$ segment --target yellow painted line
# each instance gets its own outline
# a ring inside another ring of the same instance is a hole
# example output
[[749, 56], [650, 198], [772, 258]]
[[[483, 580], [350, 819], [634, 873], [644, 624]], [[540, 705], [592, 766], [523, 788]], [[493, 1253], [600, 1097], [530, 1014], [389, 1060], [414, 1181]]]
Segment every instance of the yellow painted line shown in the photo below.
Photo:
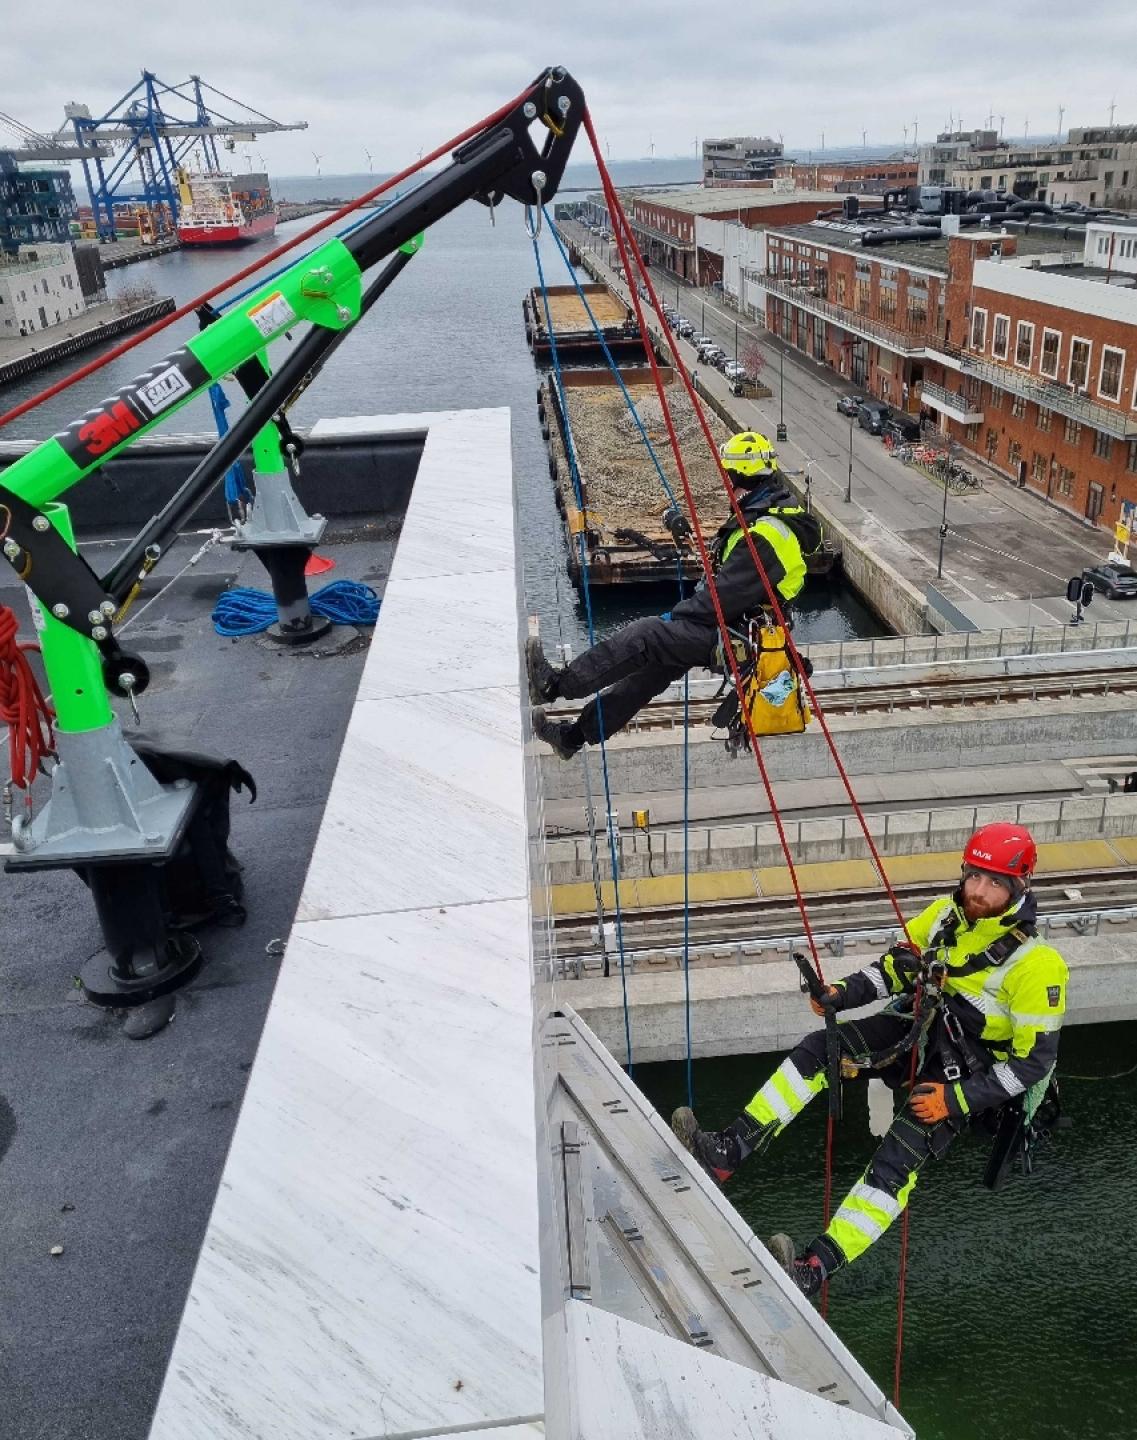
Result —
[[886, 871], [891, 883], [903, 885], [933, 880], [941, 880], [954, 884], [959, 878], [961, 861], [958, 852], [905, 856], [883, 857]]
[[[878, 882], [871, 863], [863, 859], [802, 864], [795, 868], [803, 894], [869, 887]], [[756, 871], [763, 896], [793, 895], [793, 888], [787, 867], [767, 867]]]
[[[689, 896], [692, 904], [762, 896], [780, 897], [793, 895], [788, 867], [763, 867], [756, 870], [693, 872], [689, 878]], [[1043, 873], [1118, 868], [1126, 864], [1137, 864], [1137, 837], [1121, 837], [1110, 840], [1089, 840], [1040, 844], [1038, 870]], [[845, 860], [804, 864], [797, 867], [798, 881], [805, 896], [838, 890], [879, 888], [879, 881], [870, 860]], [[900, 885], [936, 881], [953, 884], [959, 877], [960, 854], [955, 851], [921, 855], [884, 857], [889, 882]], [[620, 880], [621, 909], [630, 909], [683, 903], [683, 875], [673, 875]], [[595, 888], [589, 881], [551, 887], [551, 906], [555, 915], [587, 914], [595, 909]], [[605, 908], [615, 907], [614, 886], [605, 881], [601, 889]]]
[[1037, 870], [1043, 873], [1117, 867], [1121, 862], [1115, 846], [1103, 840], [1083, 840], [1040, 844]]

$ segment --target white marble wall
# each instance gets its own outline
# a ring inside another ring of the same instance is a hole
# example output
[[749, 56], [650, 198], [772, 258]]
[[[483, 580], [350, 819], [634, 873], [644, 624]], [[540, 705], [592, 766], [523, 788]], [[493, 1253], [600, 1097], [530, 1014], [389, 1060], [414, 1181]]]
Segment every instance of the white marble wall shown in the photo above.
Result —
[[[152, 1428], [150, 1440], [317, 1440], [465, 1434], [520, 1440], [543, 1433], [528, 903], [509, 413], [498, 411], [321, 423], [318, 432], [427, 429], [426, 445], [309, 873]], [[454, 476], [479, 498], [454, 526]]]

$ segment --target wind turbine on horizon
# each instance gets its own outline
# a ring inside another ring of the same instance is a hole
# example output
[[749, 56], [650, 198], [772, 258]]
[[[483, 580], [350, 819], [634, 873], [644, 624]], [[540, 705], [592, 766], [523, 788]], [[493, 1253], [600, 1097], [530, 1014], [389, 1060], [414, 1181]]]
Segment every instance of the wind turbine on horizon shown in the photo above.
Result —
[[316, 164], [316, 175], [318, 179], [321, 175], [320, 163], [322, 157], [315, 152], [311, 152]]
[[367, 158], [369, 173], [373, 173], [372, 154], [365, 146], [364, 148], [364, 152]]

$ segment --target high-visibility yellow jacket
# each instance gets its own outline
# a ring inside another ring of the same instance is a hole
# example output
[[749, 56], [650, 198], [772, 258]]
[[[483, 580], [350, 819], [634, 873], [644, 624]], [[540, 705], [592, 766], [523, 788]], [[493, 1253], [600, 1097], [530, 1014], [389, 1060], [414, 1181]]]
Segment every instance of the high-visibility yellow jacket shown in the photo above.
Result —
[[[1029, 892], [1001, 915], [969, 924], [953, 895], [935, 901], [908, 924], [909, 935], [928, 960], [941, 960], [946, 968], [942, 986], [946, 1007], [960, 1023], [968, 1040], [989, 1065], [949, 1086], [948, 1104], [957, 1113], [966, 1114], [996, 1107], [1044, 1079], [1056, 1063], [1059, 1030], [1065, 1016], [1068, 967], [1056, 949], [1024, 928], [1034, 920], [1034, 901]], [[878, 998], [914, 993], [918, 966], [910, 951], [897, 947], [863, 970], [835, 983], [845, 992], [842, 1008], [858, 1007]], [[1006, 941], [1017, 933], [1021, 938], [1006, 956]]]

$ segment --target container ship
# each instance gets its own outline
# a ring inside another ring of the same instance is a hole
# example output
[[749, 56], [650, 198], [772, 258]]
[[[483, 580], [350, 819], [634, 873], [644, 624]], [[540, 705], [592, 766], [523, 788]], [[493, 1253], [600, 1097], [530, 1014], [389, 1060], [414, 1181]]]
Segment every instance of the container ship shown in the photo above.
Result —
[[180, 242], [187, 246], [225, 245], [239, 243], [275, 233], [276, 213], [267, 173], [232, 175], [216, 172], [179, 172], [180, 211], [176, 228]]

